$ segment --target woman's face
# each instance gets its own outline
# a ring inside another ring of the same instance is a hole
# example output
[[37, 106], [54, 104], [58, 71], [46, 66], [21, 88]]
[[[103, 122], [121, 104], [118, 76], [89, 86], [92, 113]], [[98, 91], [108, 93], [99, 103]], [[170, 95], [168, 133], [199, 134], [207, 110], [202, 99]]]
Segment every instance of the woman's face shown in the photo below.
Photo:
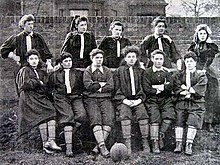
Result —
[[116, 38], [119, 38], [122, 34], [123, 29], [122, 31], [123, 27], [118, 25], [115, 25], [112, 30], [111, 33], [112, 31], [112, 36]]
[[33, 31], [34, 25], [34, 21], [26, 21], [23, 28], [25, 32], [30, 33]]
[[39, 63], [39, 57], [37, 55], [33, 54], [29, 56], [27, 60], [27, 61], [31, 67], [37, 67]]
[[70, 69], [72, 66], [72, 58], [68, 57], [69, 58], [65, 58], [61, 63], [62, 67], [65, 69]]
[[87, 22], [88, 21], [80, 21], [78, 25], [76, 25], [76, 27], [79, 33], [83, 33], [87, 31], [87, 25], [88, 27]]
[[199, 41], [206, 41], [208, 36], [207, 32], [205, 31], [207, 30], [200, 30], [198, 33], [198, 37]]
[[166, 28], [165, 27], [165, 23], [164, 22], [160, 22], [155, 26], [155, 30], [154, 28], [156, 34], [159, 35], [160, 35], [164, 34]]
[[135, 64], [137, 60], [137, 56], [135, 52], [129, 52], [125, 57], [124, 59], [126, 62], [128, 66], [134, 66], [134, 64]]
[[193, 70], [196, 66], [196, 61], [191, 57], [189, 58], [188, 58], [184, 60], [186, 68], [186, 69], [191, 70]]

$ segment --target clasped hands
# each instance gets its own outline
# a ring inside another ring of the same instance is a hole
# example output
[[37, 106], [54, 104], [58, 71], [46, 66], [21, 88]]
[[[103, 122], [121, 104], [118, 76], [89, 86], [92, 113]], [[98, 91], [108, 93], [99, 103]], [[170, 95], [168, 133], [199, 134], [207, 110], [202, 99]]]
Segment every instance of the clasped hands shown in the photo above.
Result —
[[125, 104], [129, 106], [129, 107], [133, 107], [138, 105], [143, 101], [141, 99], [133, 100], [124, 99], [123, 102]]
[[98, 91], [101, 92], [102, 88], [102, 87], [106, 85], [106, 82], [99, 82], [100, 86], [101, 86]]
[[191, 94], [196, 92], [195, 91], [192, 87], [187, 87], [186, 85], [182, 84], [181, 87], [183, 90], [184, 91], [180, 92], [180, 94], [185, 96], [185, 98], [190, 98]]

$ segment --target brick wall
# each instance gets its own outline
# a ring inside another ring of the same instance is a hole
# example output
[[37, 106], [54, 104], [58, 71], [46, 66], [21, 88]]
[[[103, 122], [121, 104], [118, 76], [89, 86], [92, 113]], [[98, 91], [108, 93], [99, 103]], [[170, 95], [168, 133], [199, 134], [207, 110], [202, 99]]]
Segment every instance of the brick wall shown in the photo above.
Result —
[[[187, 49], [191, 41], [196, 25], [203, 23], [208, 24], [211, 28], [213, 32], [212, 38], [220, 47], [220, 17], [212, 18], [184, 18], [170, 17], [167, 18], [168, 24], [168, 33], [173, 39], [176, 44], [179, 51], [183, 54]], [[71, 19], [70, 17], [37, 17], [36, 20], [35, 30], [42, 34], [54, 56], [58, 55], [66, 34], [68, 32]], [[147, 35], [151, 33], [151, 23], [154, 17], [116, 17], [119, 19], [125, 24], [125, 31], [124, 35], [129, 38], [133, 44], [139, 44], [143, 38]], [[13, 78], [13, 68], [17, 65], [12, 61], [8, 59], [6, 60], [0, 60], [0, 104], [4, 101], [13, 100], [17, 99], [14, 89]], [[98, 44], [104, 36], [109, 34], [109, 25], [113, 19], [117, 19], [114, 17], [89, 17], [89, 23], [90, 21], [89, 29], [94, 31]], [[6, 38], [13, 34], [18, 32], [17, 24], [20, 18], [19, 16], [15, 17], [0, 17], [0, 44], [2, 44]], [[218, 75], [220, 70], [220, 62], [219, 58], [216, 58], [214, 64], [215, 69]]]

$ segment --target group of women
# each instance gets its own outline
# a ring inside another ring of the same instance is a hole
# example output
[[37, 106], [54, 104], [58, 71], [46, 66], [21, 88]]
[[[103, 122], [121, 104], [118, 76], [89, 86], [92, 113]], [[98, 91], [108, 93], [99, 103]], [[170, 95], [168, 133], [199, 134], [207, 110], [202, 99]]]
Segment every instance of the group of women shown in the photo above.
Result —
[[[21, 33], [9, 37], [2, 45], [0, 51], [2, 58], [11, 58], [17, 62], [21, 69], [19, 70], [16, 81], [18, 92], [21, 98], [19, 102], [21, 110], [20, 117], [20, 133], [21, 135], [28, 132], [33, 126], [39, 126], [43, 143], [44, 150], [48, 153], [53, 152], [47, 149], [51, 148], [55, 150], [62, 150], [55, 142], [55, 130], [56, 122], [55, 120], [56, 112], [52, 105], [43, 105], [45, 97], [42, 97], [42, 91], [47, 90], [42, 87], [38, 89], [40, 94], [38, 97], [36, 94], [26, 96], [22, 91], [26, 89], [33, 89], [37, 87], [33, 84], [39, 84], [38, 80], [32, 80], [25, 83], [28, 78], [24, 76], [24, 72], [29, 72], [37, 77], [46, 77], [43, 72], [39, 74], [36, 74], [35, 70], [26, 70], [22, 69], [26, 64], [37, 65], [32, 61], [36, 60], [34, 55], [37, 55], [43, 62], [42, 64], [47, 73], [53, 72], [63, 67], [63, 60], [67, 58], [60, 57], [56, 61], [57, 66], [53, 67], [52, 56], [44, 40], [40, 34], [33, 31], [34, 21], [33, 15], [26, 15], [21, 18], [18, 26], [22, 29]], [[71, 54], [72, 64], [72, 68], [86, 68], [92, 64], [91, 55], [92, 50], [97, 48], [103, 52], [103, 65], [112, 68], [118, 68], [125, 58], [122, 54], [121, 50], [126, 47], [132, 45], [131, 41], [123, 36], [124, 26], [119, 20], [114, 20], [110, 26], [111, 35], [104, 38], [98, 46], [95, 37], [92, 32], [87, 31], [88, 25], [88, 19], [85, 17], [75, 16], [71, 23], [70, 30], [66, 37], [61, 50], [61, 54], [64, 52]], [[214, 102], [218, 96], [217, 93], [218, 82], [215, 74], [210, 66], [213, 62], [215, 56], [218, 52], [218, 46], [212, 42], [210, 36], [212, 32], [210, 28], [205, 24], [197, 25], [193, 39], [188, 50], [194, 52], [197, 56], [197, 69], [205, 70], [208, 81], [207, 88], [205, 97], [210, 101], [206, 101], [206, 113], [204, 122], [207, 123], [209, 131], [213, 131], [212, 125], [213, 113], [213, 106]], [[144, 69], [151, 67], [153, 64], [151, 57], [152, 52], [158, 49], [164, 52], [164, 61], [163, 66], [169, 69], [174, 68], [180, 70], [184, 68], [182, 57], [178, 52], [173, 41], [166, 33], [167, 24], [165, 17], [156, 17], [152, 23], [154, 29], [154, 33], [148, 36], [146, 36], [139, 46], [141, 51], [140, 62], [140, 67]], [[69, 135], [73, 128], [66, 126], [66, 134]], [[41, 106], [40, 106], [34, 101], [37, 97], [41, 99]], [[30, 113], [28, 109], [34, 109], [35, 113]], [[66, 155], [72, 155], [72, 151], [68, 151]], [[47, 112], [40, 107], [46, 108]], [[40, 82], [40, 84], [44, 84], [46, 82]], [[38, 51], [29, 51], [34, 49]]]

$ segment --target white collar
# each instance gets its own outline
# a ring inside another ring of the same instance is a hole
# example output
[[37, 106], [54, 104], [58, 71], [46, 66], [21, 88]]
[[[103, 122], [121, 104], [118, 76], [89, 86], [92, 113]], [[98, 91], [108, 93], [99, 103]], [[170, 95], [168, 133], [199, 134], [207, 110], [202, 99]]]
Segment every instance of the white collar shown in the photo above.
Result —
[[155, 33], [153, 34], [155, 38], [156, 39], [160, 37], [163, 37], [163, 35], [159, 35]]
[[26, 36], [29, 36], [33, 37], [33, 36], [33, 31]]
[[91, 67], [92, 73], [98, 69], [102, 74], [103, 72], [103, 66], [98, 67], [100, 68], [95, 67], [92, 63]]
[[195, 68], [191, 70], [186, 69], [186, 72], [194, 73], [196, 70], [196, 68]]
[[160, 69], [156, 68], [153, 64], [152, 68], [153, 72], [162, 71], [164, 72], [165, 71], [163, 65]]

